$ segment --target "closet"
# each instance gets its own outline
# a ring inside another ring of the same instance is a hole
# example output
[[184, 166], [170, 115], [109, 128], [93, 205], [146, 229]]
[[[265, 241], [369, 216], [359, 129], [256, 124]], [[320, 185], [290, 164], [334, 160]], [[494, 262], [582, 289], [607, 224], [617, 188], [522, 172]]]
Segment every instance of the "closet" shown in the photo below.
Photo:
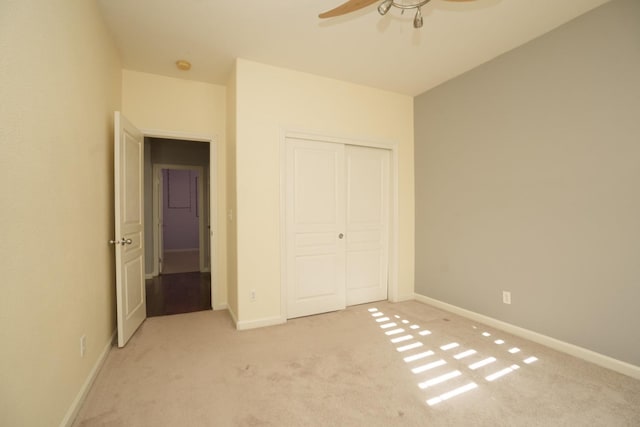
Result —
[[347, 306], [387, 299], [389, 262], [390, 184], [390, 150], [338, 143], [286, 138], [286, 203], [286, 288], [287, 318], [292, 318], [343, 309]]

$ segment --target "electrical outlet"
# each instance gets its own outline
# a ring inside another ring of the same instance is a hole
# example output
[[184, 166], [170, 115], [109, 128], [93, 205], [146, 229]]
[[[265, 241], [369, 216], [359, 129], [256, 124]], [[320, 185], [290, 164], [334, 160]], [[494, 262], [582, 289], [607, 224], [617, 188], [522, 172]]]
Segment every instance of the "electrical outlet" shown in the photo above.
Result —
[[511, 295], [510, 291], [503, 291], [502, 295], [503, 303], [506, 304], [511, 304]]
[[80, 356], [83, 358], [86, 352], [86, 335], [82, 335], [80, 338]]
[[255, 301], [256, 299], [256, 293], [255, 289], [251, 291], [250, 295], [250, 299], [251, 301]]

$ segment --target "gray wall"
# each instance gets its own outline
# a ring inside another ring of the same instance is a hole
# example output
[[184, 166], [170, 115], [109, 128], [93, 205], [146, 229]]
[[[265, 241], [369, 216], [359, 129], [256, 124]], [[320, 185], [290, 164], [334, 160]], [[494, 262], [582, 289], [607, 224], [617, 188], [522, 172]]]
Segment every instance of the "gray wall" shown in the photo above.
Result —
[[[552, 32], [415, 98], [416, 238], [416, 293], [471, 310], [640, 366], [640, 98], [640, 0], [616, 0], [578, 18]], [[512, 291], [512, 305], [502, 305], [501, 290]]]
[[[185, 141], [156, 138], [145, 138], [145, 246], [145, 266], [146, 274], [151, 274], [153, 270], [153, 229], [152, 170], [152, 164], [165, 164], [199, 166], [203, 166], [204, 174], [202, 181], [203, 188], [205, 227], [209, 226], [210, 213], [209, 188], [209, 144], [201, 142]], [[210, 269], [210, 248], [209, 233], [205, 233], [206, 238], [205, 245], [205, 266]]]

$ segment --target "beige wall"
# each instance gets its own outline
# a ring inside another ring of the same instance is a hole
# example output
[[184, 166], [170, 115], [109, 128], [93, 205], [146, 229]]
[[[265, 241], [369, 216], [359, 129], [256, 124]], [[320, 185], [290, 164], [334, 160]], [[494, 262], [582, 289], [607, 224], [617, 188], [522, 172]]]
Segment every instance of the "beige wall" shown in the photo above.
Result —
[[235, 63], [227, 85], [227, 138], [228, 142], [227, 159], [227, 216], [226, 220], [228, 225], [227, 243], [228, 299], [229, 312], [237, 322], [238, 304], [237, 273], [237, 231], [236, 210], [237, 206], [236, 199], [236, 129], [237, 125], [236, 114], [236, 70]]
[[[640, 281], [640, 1], [616, 0], [588, 13], [550, 33], [416, 98], [416, 292], [640, 366], [640, 342], [638, 338]], [[512, 305], [502, 305], [501, 290], [512, 291]]]
[[189, 135], [213, 137], [217, 143], [217, 163], [216, 167], [217, 193], [217, 229], [218, 237], [214, 236], [217, 258], [217, 262], [212, 272], [216, 285], [213, 297], [216, 308], [227, 304], [227, 276], [226, 243], [227, 236], [226, 215], [226, 87], [207, 83], [186, 80], [127, 70], [122, 70], [122, 113], [135, 125], [142, 130], [175, 132]]
[[[236, 111], [237, 240], [238, 320], [243, 324], [276, 318], [281, 315], [280, 192], [281, 138], [283, 130], [307, 130], [329, 135], [376, 141], [389, 141], [397, 144], [399, 160], [399, 280], [399, 293], [400, 297], [413, 295], [414, 221], [413, 151], [413, 105], [411, 97], [238, 59], [236, 66]], [[251, 302], [249, 296], [252, 289], [256, 289], [256, 301]]]
[[225, 87], [208, 83], [187, 80], [128, 70], [122, 70], [122, 105], [123, 113], [139, 128], [215, 136], [222, 144], [225, 131], [226, 112], [225, 114], [226, 92]]
[[[0, 9], [0, 185], [2, 237], [0, 241], [1, 282], [0, 319], [0, 426], [56, 426], [60, 424], [112, 336], [115, 326], [113, 247], [106, 242], [113, 237], [113, 163], [112, 123], [113, 111], [120, 108], [120, 65], [118, 55], [94, 2], [63, 0], [55, 1], [1, 1]], [[87, 336], [87, 353], [83, 359], [78, 352], [81, 334]]]

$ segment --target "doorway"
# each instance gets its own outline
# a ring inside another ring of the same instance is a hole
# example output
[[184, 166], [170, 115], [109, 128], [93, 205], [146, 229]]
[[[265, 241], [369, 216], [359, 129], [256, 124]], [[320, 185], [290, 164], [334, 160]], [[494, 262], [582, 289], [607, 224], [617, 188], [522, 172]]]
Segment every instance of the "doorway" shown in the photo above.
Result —
[[153, 173], [154, 185], [153, 196], [154, 260], [158, 265], [153, 267], [161, 274], [169, 274], [193, 272], [208, 272], [208, 262], [205, 247], [207, 232], [205, 224], [205, 211], [209, 210], [204, 205], [203, 188], [202, 181], [204, 170], [204, 166], [167, 164], [153, 164]]
[[[170, 284], [172, 290], [181, 290], [178, 283], [169, 284], [162, 280], [160, 284], [153, 282], [159, 277], [174, 277], [182, 274], [160, 276], [153, 258], [158, 258], [151, 248], [155, 247], [152, 218], [154, 199], [153, 163], [161, 163], [157, 156], [169, 156], [175, 163], [194, 164], [204, 162], [202, 189], [202, 205], [207, 213], [200, 216], [207, 221], [207, 231], [203, 239], [206, 265], [215, 266], [217, 252], [213, 243], [217, 225], [217, 182], [216, 178], [217, 166], [216, 143], [212, 137], [202, 136], [190, 139], [184, 134], [161, 131], [150, 131], [140, 130], [118, 111], [114, 111], [114, 209], [115, 235], [109, 242], [115, 248], [115, 268], [116, 312], [118, 339], [118, 347], [123, 347], [142, 323], [146, 317], [156, 315], [147, 303], [152, 302], [151, 308], [160, 304], [162, 310], [159, 314], [174, 314], [167, 311], [166, 301], [175, 302], [174, 298], [163, 287]], [[199, 296], [205, 306], [199, 309], [211, 309], [214, 305], [216, 282], [210, 273], [197, 272], [206, 282], [205, 297]], [[185, 144], [191, 144], [194, 149], [202, 149], [203, 153], [182, 150], [181, 155], [191, 156], [191, 160], [178, 160], [179, 156], [175, 151]], [[179, 312], [193, 311], [194, 309], [182, 307]], [[215, 170], [209, 174], [209, 164]], [[160, 295], [154, 294], [159, 289]]]
[[213, 211], [210, 194], [210, 145], [203, 142], [162, 138], [145, 138], [145, 192], [146, 244], [145, 259], [146, 271], [147, 317], [212, 309], [211, 255]]

